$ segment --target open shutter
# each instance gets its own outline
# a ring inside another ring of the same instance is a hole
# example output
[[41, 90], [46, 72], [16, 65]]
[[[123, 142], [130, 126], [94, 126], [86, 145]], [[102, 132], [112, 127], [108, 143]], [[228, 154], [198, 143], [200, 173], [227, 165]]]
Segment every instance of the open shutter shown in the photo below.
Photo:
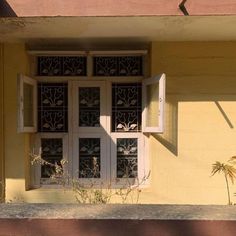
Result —
[[164, 129], [164, 116], [165, 94], [165, 74], [160, 74], [162, 75], [155, 76], [151, 78], [145, 79], [143, 82], [143, 98], [144, 104], [142, 116], [142, 128], [143, 132], [156, 133], [163, 133]]
[[18, 132], [21, 133], [32, 133], [37, 131], [37, 81], [21, 74], [19, 74], [18, 77]]

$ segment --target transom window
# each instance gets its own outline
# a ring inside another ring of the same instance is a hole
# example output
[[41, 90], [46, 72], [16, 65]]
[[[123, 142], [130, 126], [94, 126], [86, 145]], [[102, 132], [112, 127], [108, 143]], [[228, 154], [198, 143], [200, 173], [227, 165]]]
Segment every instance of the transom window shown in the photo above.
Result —
[[[163, 132], [164, 123], [163, 122], [165, 95], [165, 75], [157, 76], [147, 80], [144, 75], [144, 55], [139, 54], [129, 55], [109, 55], [96, 53], [89, 56], [82, 55], [76, 56], [51, 56], [43, 55], [37, 56], [37, 71], [34, 79], [21, 75], [19, 77], [19, 121], [18, 128], [19, 132], [36, 132], [35, 147], [42, 151], [42, 156], [48, 163], [59, 164], [62, 159], [68, 160], [67, 170], [73, 178], [79, 178], [84, 181], [106, 182], [119, 185], [124, 180], [134, 180], [143, 177], [148, 171], [148, 158], [146, 132], [150, 133], [154, 132], [158, 133]], [[33, 186], [53, 184], [49, 177], [54, 170], [52, 166], [36, 168]]]

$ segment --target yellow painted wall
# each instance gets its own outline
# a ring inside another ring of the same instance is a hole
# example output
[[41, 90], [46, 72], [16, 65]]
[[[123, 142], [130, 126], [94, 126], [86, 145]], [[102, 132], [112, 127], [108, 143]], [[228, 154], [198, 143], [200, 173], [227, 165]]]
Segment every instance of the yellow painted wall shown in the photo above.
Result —
[[[166, 72], [167, 78], [166, 130], [163, 135], [152, 136], [150, 140], [152, 144], [152, 187], [155, 192], [157, 203], [196, 204], [227, 204], [227, 198], [224, 179], [222, 175], [211, 176], [211, 170], [212, 164], [216, 161], [226, 162], [231, 156], [236, 155], [236, 42], [152, 42], [152, 75]], [[232, 186], [232, 195], [236, 191], [236, 186]], [[236, 202], [236, 198], [232, 198], [232, 202]]]
[[3, 75], [4, 77], [3, 68], [3, 44], [0, 44], [0, 202], [3, 201], [4, 197], [4, 157], [3, 159], [4, 153], [4, 139], [3, 141], [4, 134], [3, 115]]
[[[212, 163], [218, 160], [223, 161], [236, 154], [236, 48], [236, 42], [153, 42], [151, 50], [151, 71], [152, 75], [165, 72], [167, 77], [166, 125], [164, 135], [150, 136], [151, 150], [151, 158], [150, 162], [151, 172], [150, 187], [144, 190], [140, 197], [140, 202], [144, 203], [193, 204], [226, 204], [227, 200], [224, 179], [221, 175], [210, 177]], [[12, 200], [30, 202], [71, 202], [74, 196], [68, 191], [43, 189], [26, 191], [29, 184], [29, 163], [28, 159], [29, 145], [29, 135], [16, 134], [17, 114], [17, 106], [16, 75], [20, 72], [28, 75], [29, 69], [29, 61], [23, 44], [4, 44], [4, 71], [5, 153], [6, 201]], [[236, 187], [232, 187], [232, 193], [236, 191]]]
[[35, 190], [25, 191], [29, 189], [30, 171], [29, 172], [30, 166], [29, 156], [30, 134], [21, 134], [17, 133], [17, 74], [20, 73], [29, 75], [29, 59], [24, 44], [12, 44], [4, 44], [4, 117], [5, 125], [4, 123], [5, 143], [5, 172], [6, 184], [5, 188], [6, 194], [6, 202], [61, 202], [72, 201], [71, 194], [63, 191], [61, 189], [57, 190]]
[[[21, 73], [25, 74], [29, 69], [25, 48], [23, 44], [4, 44], [4, 119], [5, 125], [4, 129], [5, 137], [5, 167], [6, 189], [6, 199], [17, 198], [20, 193], [25, 190], [25, 160], [24, 162], [25, 154], [25, 134], [17, 134], [17, 73]], [[16, 195], [12, 196], [13, 192]]]

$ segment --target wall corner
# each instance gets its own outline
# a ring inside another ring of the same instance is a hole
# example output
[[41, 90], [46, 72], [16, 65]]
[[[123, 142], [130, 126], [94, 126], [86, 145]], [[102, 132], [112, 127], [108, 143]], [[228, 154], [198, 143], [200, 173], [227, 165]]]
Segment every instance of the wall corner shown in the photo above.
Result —
[[4, 160], [4, 64], [3, 66], [4, 60], [4, 47], [3, 43], [0, 43], [0, 202], [4, 201], [5, 197], [5, 187]]

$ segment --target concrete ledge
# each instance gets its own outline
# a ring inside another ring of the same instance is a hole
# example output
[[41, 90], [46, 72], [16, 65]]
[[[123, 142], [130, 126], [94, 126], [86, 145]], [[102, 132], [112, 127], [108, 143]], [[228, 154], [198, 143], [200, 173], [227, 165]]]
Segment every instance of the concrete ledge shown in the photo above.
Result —
[[194, 206], [196, 205], [127, 205], [118, 204], [98, 205], [63, 204], [0, 204], [0, 219], [82, 219], [101, 220], [105, 219], [114, 220], [121, 220], [125, 219], [134, 220], [228, 220], [232, 221], [236, 220], [236, 206], [224, 206], [214, 205], [210, 206], [200, 205]]
[[235, 206], [202, 206], [180, 205], [89, 205], [67, 204], [0, 204], [0, 236], [72, 236], [76, 235], [89, 236], [146, 236], [235, 236], [236, 228], [236, 215]]

